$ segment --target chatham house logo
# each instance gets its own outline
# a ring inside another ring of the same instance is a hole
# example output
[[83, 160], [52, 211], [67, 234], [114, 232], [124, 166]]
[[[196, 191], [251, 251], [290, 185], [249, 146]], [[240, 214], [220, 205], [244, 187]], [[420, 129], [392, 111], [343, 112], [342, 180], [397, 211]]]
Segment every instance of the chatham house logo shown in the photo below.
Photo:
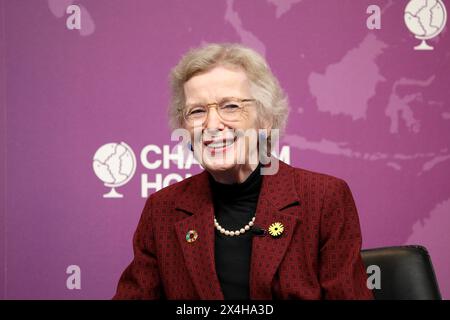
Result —
[[434, 48], [427, 43], [426, 40], [432, 39], [442, 32], [446, 24], [447, 16], [445, 5], [441, 0], [410, 0], [406, 6], [404, 12], [404, 20], [406, 25], [410, 32], [414, 34], [417, 39], [421, 40], [420, 44], [414, 47], [415, 50], [433, 50]]
[[136, 157], [130, 146], [123, 142], [119, 143], [107, 143], [100, 147], [96, 152], [93, 159], [93, 169], [97, 177], [103, 182], [105, 186], [111, 188], [111, 190], [102, 196], [105, 198], [120, 198], [124, 197], [114, 189], [121, 186], [122, 186], [128, 182], [134, 175], [136, 168]]

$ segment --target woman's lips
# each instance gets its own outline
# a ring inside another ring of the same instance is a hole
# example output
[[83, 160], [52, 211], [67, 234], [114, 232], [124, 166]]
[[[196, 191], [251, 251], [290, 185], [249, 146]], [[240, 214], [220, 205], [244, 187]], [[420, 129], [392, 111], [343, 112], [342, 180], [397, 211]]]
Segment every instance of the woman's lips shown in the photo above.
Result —
[[235, 143], [236, 139], [236, 137], [227, 139], [222, 139], [208, 140], [204, 141], [204, 145], [211, 153], [222, 152], [226, 151], [227, 149]]

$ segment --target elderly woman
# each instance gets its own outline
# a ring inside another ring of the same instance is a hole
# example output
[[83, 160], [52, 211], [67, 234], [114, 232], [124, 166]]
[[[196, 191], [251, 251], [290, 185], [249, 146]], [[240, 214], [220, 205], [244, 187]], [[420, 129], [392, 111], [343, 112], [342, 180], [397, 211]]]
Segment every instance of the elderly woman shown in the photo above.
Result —
[[[360, 255], [361, 235], [357, 211], [351, 192], [345, 181], [332, 176], [292, 167], [280, 161], [278, 165], [273, 165], [274, 161], [267, 162], [267, 150], [262, 153], [264, 139], [271, 141], [271, 132], [284, 129], [288, 113], [287, 99], [264, 59], [254, 51], [238, 44], [211, 44], [189, 51], [171, 72], [172, 97], [170, 120], [173, 128], [182, 128], [189, 132], [191, 149], [205, 170], [199, 174], [169, 186], [151, 195], [147, 200], [133, 239], [134, 259], [122, 274], [114, 299], [372, 299], [372, 294], [366, 284], [367, 275]], [[255, 145], [246, 131], [265, 129], [268, 135], [259, 135]], [[263, 173], [270, 165], [276, 169]], [[259, 155], [255, 162], [254, 153]]]

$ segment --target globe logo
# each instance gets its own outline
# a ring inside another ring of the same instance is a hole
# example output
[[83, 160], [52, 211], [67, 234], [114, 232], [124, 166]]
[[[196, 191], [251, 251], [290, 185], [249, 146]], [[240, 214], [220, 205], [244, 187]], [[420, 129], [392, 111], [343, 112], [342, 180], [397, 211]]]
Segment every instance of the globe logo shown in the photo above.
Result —
[[93, 159], [93, 169], [97, 177], [104, 182], [104, 186], [112, 188], [109, 192], [103, 195], [104, 198], [120, 198], [124, 197], [114, 189], [123, 185], [131, 179], [135, 172], [136, 168], [136, 158], [134, 153], [130, 147], [124, 142], [119, 143], [108, 143], [100, 147], [96, 152]]
[[406, 6], [404, 12], [404, 17], [405, 23], [410, 32], [414, 34], [417, 39], [422, 40], [420, 44], [414, 47], [415, 50], [433, 50], [434, 48], [426, 43], [426, 40], [436, 37], [441, 32], [445, 26], [447, 17], [445, 5], [441, 0], [410, 0]]

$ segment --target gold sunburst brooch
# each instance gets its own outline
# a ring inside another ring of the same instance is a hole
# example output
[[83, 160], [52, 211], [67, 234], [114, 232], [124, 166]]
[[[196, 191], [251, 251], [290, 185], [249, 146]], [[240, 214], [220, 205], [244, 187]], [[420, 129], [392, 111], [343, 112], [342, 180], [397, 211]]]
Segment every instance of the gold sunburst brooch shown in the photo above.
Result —
[[280, 237], [284, 230], [284, 225], [279, 222], [275, 222], [269, 226], [269, 234], [273, 237]]

